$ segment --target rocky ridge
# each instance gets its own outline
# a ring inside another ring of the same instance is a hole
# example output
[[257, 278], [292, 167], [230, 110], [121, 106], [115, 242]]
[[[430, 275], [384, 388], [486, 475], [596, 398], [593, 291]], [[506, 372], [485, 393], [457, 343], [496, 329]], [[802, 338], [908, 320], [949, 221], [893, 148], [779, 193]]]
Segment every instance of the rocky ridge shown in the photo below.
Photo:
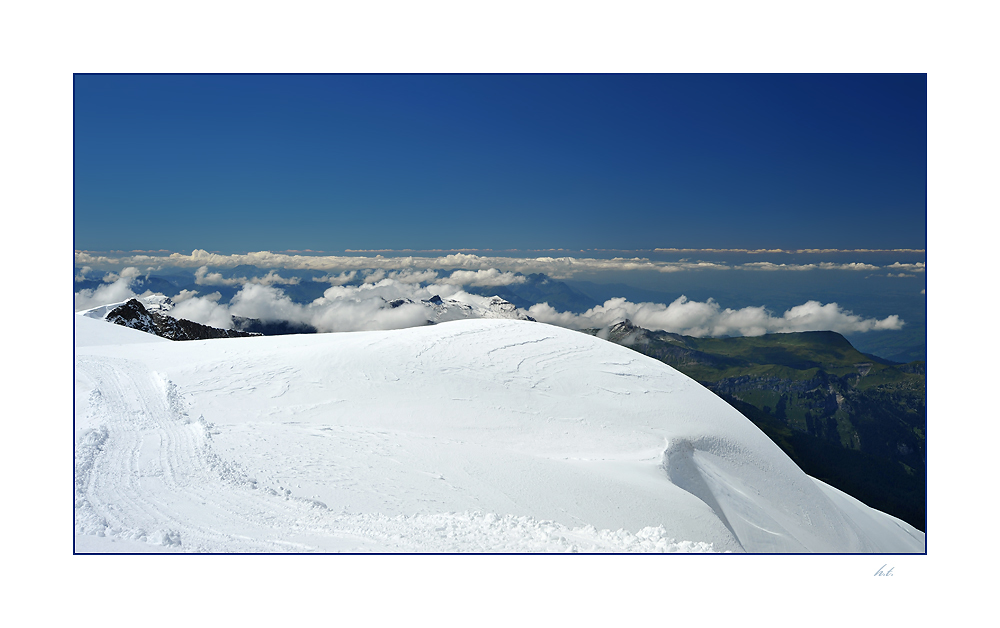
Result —
[[257, 336], [261, 334], [235, 330], [220, 329], [204, 325], [185, 319], [177, 319], [159, 311], [149, 310], [137, 299], [130, 300], [110, 310], [104, 318], [108, 322], [138, 330], [172, 340], [197, 340]]

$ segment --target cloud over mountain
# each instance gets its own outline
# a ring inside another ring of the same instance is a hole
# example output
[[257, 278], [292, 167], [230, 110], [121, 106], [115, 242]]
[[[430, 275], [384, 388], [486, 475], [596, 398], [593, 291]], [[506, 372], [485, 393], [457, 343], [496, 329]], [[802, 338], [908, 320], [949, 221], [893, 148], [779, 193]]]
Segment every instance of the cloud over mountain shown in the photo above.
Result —
[[755, 336], [768, 333], [825, 330], [849, 333], [902, 328], [904, 322], [895, 314], [880, 320], [860, 317], [834, 303], [823, 304], [812, 300], [789, 309], [780, 316], [775, 316], [763, 306], [738, 309], [723, 308], [711, 298], [704, 302], [692, 301], [682, 296], [668, 305], [660, 303], [634, 303], [622, 298], [611, 299], [579, 315], [568, 312], [558, 312], [547, 303], [537, 304], [528, 309], [528, 313], [536, 320], [573, 328], [605, 327], [627, 318], [642, 327], [698, 337], [732, 335]]
[[[246, 282], [229, 303], [222, 303], [218, 292], [201, 297], [186, 289], [172, 299], [175, 303], [171, 316], [225, 329], [232, 328], [232, 316], [259, 319], [266, 322], [285, 322], [309, 325], [321, 332], [333, 332], [394, 329], [425, 325], [429, 317], [428, 306], [420, 302], [437, 296], [473, 306], [487, 307], [489, 298], [467, 293], [459, 286], [448, 283], [421, 285], [409, 273], [379, 278], [356, 285], [334, 285], [327, 289], [323, 296], [309, 303], [296, 303], [278, 286]], [[462, 316], [457, 312], [453, 315], [436, 316], [438, 322]]]
[[102, 305], [124, 301], [137, 295], [130, 289], [136, 277], [142, 275], [136, 267], [126, 267], [119, 273], [108, 273], [103, 277], [104, 284], [94, 289], [83, 289], [74, 294], [74, 309], [78, 311]]
[[[298, 277], [284, 278], [273, 269], [261, 277], [227, 278], [203, 265], [194, 271], [197, 286], [239, 286], [238, 292], [226, 303], [218, 291], [205, 295], [187, 288], [168, 295], [175, 303], [172, 316], [223, 329], [232, 328], [232, 316], [311, 326], [322, 332], [394, 329], [426, 324], [429, 317], [426, 302], [436, 296], [483, 308], [489, 298], [465, 291], [488, 293], [489, 288], [525, 283], [525, 275], [493, 268], [455, 270], [441, 277], [436, 269], [407, 268], [401, 269], [365, 268], [312, 278], [316, 281], [331, 283], [322, 296], [309, 302], [297, 302], [279, 286], [300, 284]], [[539, 321], [570, 328], [604, 327], [627, 318], [642, 327], [694, 336], [755, 335], [778, 332], [826, 330], [848, 333], [901, 329], [905, 323], [896, 314], [882, 319], [862, 317], [835, 304], [809, 300], [777, 315], [762, 305], [736, 309], [724, 308], [714, 300], [692, 301], [683, 296], [670, 303], [632, 302], [623, 297], [613, 298], [580, 314], [556, 309], [547, 302], [536, 303], [526, 309], [528, 315]], [[124, 301], [137, 295], [132, 286], [142, 274], [134, 265], [104, 274], [104, 285], [75, 293], [76, 310]], [[461, 254], [449, 257], [448, 266], [453, 268], [455, 263], [480, 264], [483, 258]], [[434, 316], [437, 321], [449, 320], [450, 312]]]

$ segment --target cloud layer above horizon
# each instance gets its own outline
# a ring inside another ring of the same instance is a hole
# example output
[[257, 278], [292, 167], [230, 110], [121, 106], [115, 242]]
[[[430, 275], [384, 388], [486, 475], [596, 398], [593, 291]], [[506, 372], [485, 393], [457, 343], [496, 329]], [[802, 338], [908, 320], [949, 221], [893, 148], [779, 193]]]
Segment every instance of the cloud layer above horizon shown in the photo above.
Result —
[[[204, 281], [224, 281], [218, 273], [209, 273], [208, 268], [230, 268], [245, 265], [271, 269], [350, 272], [363, 270], [404, 271], [419, 271], [459, 269], [471, 272], [496, 273], [543, 273], [555, 279], [568, 279], [580, 273], [635, 271], [651, 271], [663, 273], [702, 270], [800, 271], [823, 270], [876, 271], [883, 269], [898, 272], [925, 272], [925, 262], [905, 263], [896, 262], [883, 266], [862, 262], [841, 263], [825, 261], [801, 264], [789, 264], [764, 261], [738, 264], [716, 261], [661, 261], [640, 257], [616, 257], [608, 259], [590, 257], [552, 256], [525, 257], [485, 256], [461, 252], [438, 256], [403, 256], [301, 255], [263, 251], [225, 255], [197, 249], [190, 254], [172, 253], [168, 255], [126, 254], [119, 256], [101, 255], [86, 251], [75, 251], [75, 265], [102, 268], [133, 266], [170, 266], [202, 269]], [[293, 281], [274, 277], [269, 283], [289, 283]]]
[[[313, 280], [331, 283], [322, 296], [307, 304], [294, 302], [279, 286], [299, 284], [299, 278], [282, 278], [273, 271], [259, 278], [226, 278], [202, 265], [195, 272], [197, 285], [242, 285], [229, 303], [222, 303], [219, 291], [204, 295], [186, 289], [171, 297], [175, 305], [170, 315], [221, 328], [232, 328], [232, 316], [309, 325], [322, 332], [392, 329], [423, 325], [428, 321], [426, 307], [418, 302], [435, 296], [481, 306], [487, 298], [467, 292], [462, 288], [502, 286], [523, 282], [525, 276], [497, 269], [457, 270], [442, 277], [433, 269], [408, 269], [400, 270], [370, 269], [347, 271]], [[732, 335], [755, 336], [767, 333], [828, 330], [844, 333], [902, 329], [904, 322], [895, 314], [882, 319], [865, 318], [834, 304], [809, 300], [776, 316], [763, 305], [737, 309], [725, 308], [711, 298], [702, 302], [680, 297], [670, 303], [635, 303], [623, 298], [613, 298], [582, 313], [560, 312], [546, 302], [533, 304], [526, 312], [538, 321], [575, 329], [606, 327], [627, 318], [641, 327], [699, 337]], [[79, 311], [126, 300], [139, 295], [132, 290], [135, 280], [144, 274], [137, 267], [131, 266], [104, 275], [100, 286], [75, 293], [75, 309]], [[387, 307], [388, 302], [399, 299], [413, 300], [398, 307]], [[81, 276], [94, 271], [81, 268]], [[345, 285], [353, 281], [361, 281], [356, 285]]]

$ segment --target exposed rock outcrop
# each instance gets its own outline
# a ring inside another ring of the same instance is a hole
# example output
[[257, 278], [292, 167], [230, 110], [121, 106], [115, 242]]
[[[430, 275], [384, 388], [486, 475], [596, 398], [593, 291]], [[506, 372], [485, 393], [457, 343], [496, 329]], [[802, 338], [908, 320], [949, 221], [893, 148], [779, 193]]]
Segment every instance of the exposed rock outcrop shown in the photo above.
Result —
[[142, 303], [135, 299], [131, 299], [125, 303], [111, 310], [105, 318], [106, 321], [166, 338], [172, 340], [196, 340], [220, 338], [246, 337], [257, 336], [261, 334], [234, 330], [220, 329], [204, 325], [185, 319], [177, 319], [165, 314], [155, 311], [149, 311]]

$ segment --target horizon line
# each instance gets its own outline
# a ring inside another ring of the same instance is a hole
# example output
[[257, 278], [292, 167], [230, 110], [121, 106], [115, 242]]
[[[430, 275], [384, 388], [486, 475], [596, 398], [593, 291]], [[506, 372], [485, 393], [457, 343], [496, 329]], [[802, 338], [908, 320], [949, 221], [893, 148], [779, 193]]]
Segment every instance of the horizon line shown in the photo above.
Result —
[[[457, 252], [491, 252], [498, 253], [539, 252], [663, 252], [683, 253], [696, 252], [762, 254], [819, 254], [844, 253], [926, 253], [926, 248], [805, 248], [795, 249], [775, 248], [761, 249], [739, 248], [669, 248], [498, 248], [413, 248], [391, 249], [393, 248], [326, 250], [302, 249], [276, 249], [274, 253], [313, 254], [336, 253], [430, 253]], [[153, 254], [169, 254], [182, 252], [168, 249], [109, 249], [105, 250], [73, 248], [76, 253]], [[223, 255], [258, 253], [271, 252], [267, 250], [253, 251], [248, 250], [235, 253], [225, 253], [219, 250], [206, 252]]]

